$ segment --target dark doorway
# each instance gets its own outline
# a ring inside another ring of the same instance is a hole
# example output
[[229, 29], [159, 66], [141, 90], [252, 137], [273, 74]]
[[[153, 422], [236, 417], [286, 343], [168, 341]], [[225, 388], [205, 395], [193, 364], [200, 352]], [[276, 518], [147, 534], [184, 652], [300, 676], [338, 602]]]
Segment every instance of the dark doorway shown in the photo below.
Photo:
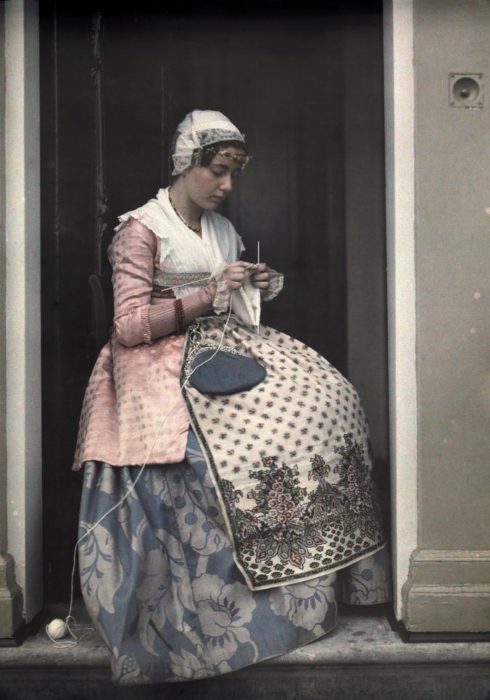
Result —
[[[118, 215], [142, 204], [169, 182], [168, 143], [179, 120], [193, 108], [217, 109], [228, 115], [246, 134], [253, 160], [224, 211], [244, 238], [251, 260], [260, 239], [262, 259], [286, 274], [285, 292], [264, 309], [263, 321], [305, 341], [362, 386], [367, 370], [353, 366], [351, 345], [365, 338], [364, 355], [370, 352], [381, 376], [386, 375], [383, 198], [383, 87], [381, 2], [325, 3], [321, 13], [299, 4], [285, 13], [281, 3], [265, 2], [244, 14], [239, 6], [215, 5], [202, 14], [196, 9], [181, 15], [164, 7], [140, 6], [131, 13], [116, 13], [108, 6], [73, 10], [67, 3], [41, 2], [43, 360], [43, 428], [46, 589], [49, 600], [67, 599], [81, 478], [70, 471], [83, 392], [95, 357], [88, 280], [91, 273], [108, 274], [106, 252]], [[376, 409], [374, 441], [379, 460], [387, 465], [387, 384], [374, 391], [366, 375], [363, 398]], [[357, 301], [369, 299], [369, 319], [356, 320]], [[376, 347], [370, 341], [372, 332], [378, 340]], [[363, 179], [369, 183], [369, 193], [363, 189]], [[361, 212], [361, 224], [352, 213]]]

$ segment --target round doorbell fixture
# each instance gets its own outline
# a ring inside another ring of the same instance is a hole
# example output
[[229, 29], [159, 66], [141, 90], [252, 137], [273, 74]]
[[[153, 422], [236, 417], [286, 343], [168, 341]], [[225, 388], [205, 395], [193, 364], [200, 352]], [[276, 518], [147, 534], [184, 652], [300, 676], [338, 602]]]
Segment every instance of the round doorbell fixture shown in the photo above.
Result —
[[450, 73], [449, 78], [449, 103], [451, 107], [477, 109], [483, 108], [483, 74], [479, 73], [472, 74]]

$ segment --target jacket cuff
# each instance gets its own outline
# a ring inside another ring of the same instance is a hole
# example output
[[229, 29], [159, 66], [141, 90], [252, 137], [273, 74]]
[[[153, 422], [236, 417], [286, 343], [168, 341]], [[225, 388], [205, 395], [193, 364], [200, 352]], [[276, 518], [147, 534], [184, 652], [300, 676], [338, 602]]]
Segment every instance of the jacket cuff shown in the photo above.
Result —
[[263, 301], [269, 301], [273, 299], [282, 291], [284, 283], [284, 275], [270, 268], [271, 277], [269, 287], [268, 289], [261, 293], [261, 297]]

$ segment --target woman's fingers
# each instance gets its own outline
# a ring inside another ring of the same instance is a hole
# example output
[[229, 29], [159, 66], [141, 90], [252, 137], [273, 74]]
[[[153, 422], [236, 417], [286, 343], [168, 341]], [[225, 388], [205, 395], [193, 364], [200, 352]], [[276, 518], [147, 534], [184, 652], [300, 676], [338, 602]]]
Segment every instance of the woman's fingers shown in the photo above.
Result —
[[239, 289], [242, 285], [244, 278], [249, 275], [253, 285], [260, 289], [268, 289], [270, 284], [270, 272], [265, 263], [254, 264], [243, 261], [237, 261], [226, 266], [225, 271], [225, 275], [229, 289]]
[[248, 268], [250, 267], [250, 263], [248, 263], [245, 261], [237, 261], [237, 262], [227, 265], [226, 269], [229, 270], [239, 270], [244, 271]]
[[263, 289], [268, 289], [270, 285], [270, 281], [271, 275], [265, 264], [261, 264], [259, 269], [251, 275], [252, 283], [256, 288]]
[[229, 278], [230, 280], [242, 282], [245, 276], [246, 275], [242, 272], [232, 272], [229, 276]]
[[268, 272], [259, 272], [252, 275], [252, 279], [255, 281], [266, 281], [270, 280], [270, 273]]
[[245, 272], [249, 264], [244, 261], [238, 261], [238, 262], [227, 265], [225, 269], [224, 274], [227, 284], [230, 289], [237, 289], [241, 287], [244, 278], [246, 273]]

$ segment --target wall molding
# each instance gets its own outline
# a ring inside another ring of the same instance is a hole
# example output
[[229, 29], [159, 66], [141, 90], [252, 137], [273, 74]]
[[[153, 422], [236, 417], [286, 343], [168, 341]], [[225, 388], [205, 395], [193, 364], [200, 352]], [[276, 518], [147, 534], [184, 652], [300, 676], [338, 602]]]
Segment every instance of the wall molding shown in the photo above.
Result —
[[490, 550], [445, 550], [423, 549], [414, 551], [411, 559], [409, 577], [403, 591], [403, 622], [407, 632], [454, 632], [473, 633], [490, 631]]
[[11, 556], [7, 554], [0, 554], [0, 646], [4, 645], [6, 640], [11, 640], [15, 644], [16, 635], [23, 622], [23, 616], [22, 609], [23, 605], [22, 592], [15, 579], [15, 569], [14, 562]]

